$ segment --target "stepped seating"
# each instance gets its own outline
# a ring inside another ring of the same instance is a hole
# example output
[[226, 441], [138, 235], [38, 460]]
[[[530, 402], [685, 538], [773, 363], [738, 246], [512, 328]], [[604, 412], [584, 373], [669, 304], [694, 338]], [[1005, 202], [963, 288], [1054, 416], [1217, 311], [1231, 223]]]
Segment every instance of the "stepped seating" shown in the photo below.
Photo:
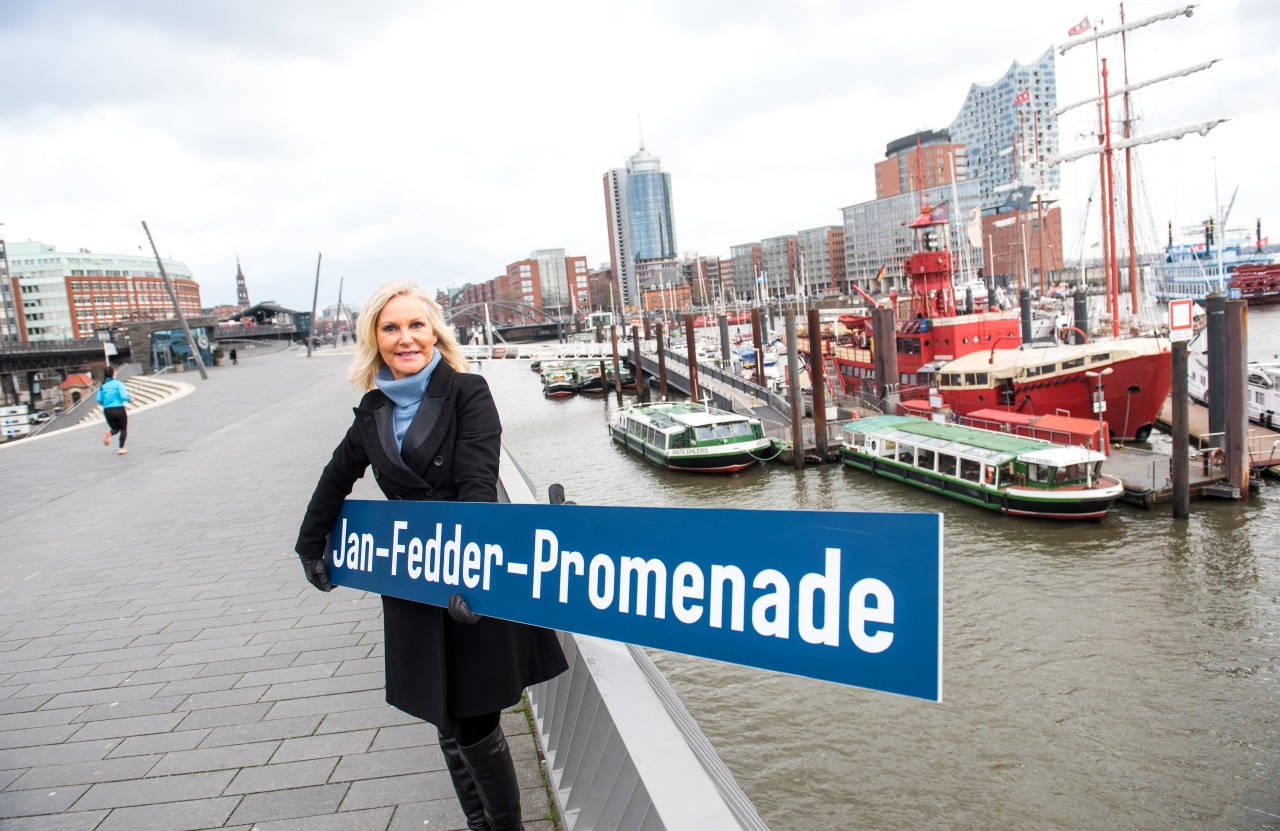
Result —
[[[159, 403], [181, 391], [183, 387], [177, 382], [158, 376], [133, 376], [123, 380], [131, 399], [125, 406], [126, 413], [131, 413]], [[96, 405], [78, 419], [77, 423], [103, 420], [101, 405]]]

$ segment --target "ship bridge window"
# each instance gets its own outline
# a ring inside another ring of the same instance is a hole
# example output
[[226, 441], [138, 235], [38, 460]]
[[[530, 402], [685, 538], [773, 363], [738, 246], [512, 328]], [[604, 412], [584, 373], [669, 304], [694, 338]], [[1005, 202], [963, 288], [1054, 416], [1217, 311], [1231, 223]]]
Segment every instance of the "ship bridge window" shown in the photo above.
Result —
[[1028, 464], [1028, 477], [1030, 481], [1038, 483], [1047, 484], [1053, 480], [1055, 470], [1052, 466], [1037, 464]]
[[1051, 374], [1057, 370], [1057, 364], [1040, 365], [1026, 368], [1026, 377], [1034, 377], [1047, 374]]
[[1090, 363], [1094, 364], [1108, 362], [1112, 359], [1109, 353], [1100, 353], [1090, 356]]
[[1085, 362], [1083, 357], [1079, 358], [1063, 361], [1061, 366], [1065, 370], [1076, 368], [1083, 366]]
[[1089, 466], [1084, 463], [1066, 465], [1065, 467], [1056, 469], [1056, 474], [1053, 482], [1062, 484], [1076, 482], [1084, 481], [1088, 472]]
[[989, 377], [988, 373], [964, 373], [964, 384], [967, 386], [987, 386], [989, 383]]

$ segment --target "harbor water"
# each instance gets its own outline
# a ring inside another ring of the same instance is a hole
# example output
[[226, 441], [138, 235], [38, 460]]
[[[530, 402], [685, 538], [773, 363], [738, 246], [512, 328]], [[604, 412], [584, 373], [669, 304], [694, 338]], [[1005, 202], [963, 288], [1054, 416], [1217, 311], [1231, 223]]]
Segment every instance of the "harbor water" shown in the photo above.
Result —
[[[522, 362], [493, 362], [484, 366], [504, 421], [504, 439], [545, 497], [547, 486], [559, 481], [570, 499], [585, 504], [833, 511], [940, 511], [945, 515], [944, 662], [943, 702], [932, 703], [668, 653], [653, 656], [768, 824], [775, 831], [842, 829], [1280, 829], [1280, 480], [1246, 502], [1196, 500], [1189, 521], [1175, 522], [1166, 508], [1149, 512], [1119, 505], [1101, 522], [1066, 523], [1007, 518], [833, 464], [797, 470], [776, 463], [727, 477], [670, 474], [611, 443], [606, 422], [615, 397], [544, 400], [538, 377]], [[1280, 309], [1250, 311], [1251, 358], [1263, 360], [1280, 351]], [[662, 527], [636, 530], [661, 546]]]

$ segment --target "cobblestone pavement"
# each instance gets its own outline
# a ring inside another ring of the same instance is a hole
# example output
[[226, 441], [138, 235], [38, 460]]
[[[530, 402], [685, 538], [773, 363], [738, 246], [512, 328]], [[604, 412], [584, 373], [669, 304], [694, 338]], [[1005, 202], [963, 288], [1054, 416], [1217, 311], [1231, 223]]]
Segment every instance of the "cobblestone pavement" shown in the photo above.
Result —
[[[193, 394], [130, 416], [127, 456], [102, 445], [102, 426], [75, 428], [0, 447], [0, 830], [102, 831], [231, 828], [262, 831], [448, 830], [466, 828], [431, 728], [384, 704], [380, 604], [376, 596], [341, 588], [324, 595], [307, 585], [291, 546], [311, 488], [349, 421], [358, 393], [345, 382], [345, 357], [323, 349], [310, 359], [297, 349], [252, 358], [181, 379], [196, 386]], [[519, 770], [528, 831], [553, 831], [552, 809], [542, 779], [538, 749], [522, 708], [502, 716]], [[354, 495], [379, 499], [368, 476]]]

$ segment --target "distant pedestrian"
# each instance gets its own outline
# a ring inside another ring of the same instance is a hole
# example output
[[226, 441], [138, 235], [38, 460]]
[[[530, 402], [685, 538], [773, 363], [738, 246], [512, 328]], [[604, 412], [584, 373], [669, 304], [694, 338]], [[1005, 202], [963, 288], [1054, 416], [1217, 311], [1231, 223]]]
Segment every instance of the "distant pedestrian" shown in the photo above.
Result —
[[125, 447], [127, 435], [127, 414], [124, 404], [132, 400], [124, 384], [114, 378], [114, 370], [109, 364], [104, 371], [104, 382], [98, 389], [96, 400], [101, 405], [108, 428], [103, 435], [103, 445], [109, 447], [111, 436], [119, 434], [119, 444], [118, 455], [124, 455], [128, 452]]
[[230, 351], [230, 357], [233, 365], [238, 365], [238, 358], [237, 351], [234, 347]]
[[[501, 438], [500, 418], [484, 376], [472, 374], [438, 306], [419, 285], [406, 281], [386, 284], [376, 291], [357, 320], [362, 332], [348, 377], [364, 394], [354, 420], [320, 476], [303, 519], [295, 547], [309, 582], [322, 591], [332, 590], [324, 557], [327, 536], [354, 484], [371, 465], [379, 487], [390, 500], [496, 502]], [[472, 614], [462, 595], [454, 595], [447, 609], [388, 596], [382, 597], [386, 699], [392, 706], [436, 726], [439, 744], [469, 829], [522, 830], [519, 783], [500, 720], [502, 710], [519, 702], [524, 688], [561, 674], [568, 666], [554, 632], [539, 627]]]

